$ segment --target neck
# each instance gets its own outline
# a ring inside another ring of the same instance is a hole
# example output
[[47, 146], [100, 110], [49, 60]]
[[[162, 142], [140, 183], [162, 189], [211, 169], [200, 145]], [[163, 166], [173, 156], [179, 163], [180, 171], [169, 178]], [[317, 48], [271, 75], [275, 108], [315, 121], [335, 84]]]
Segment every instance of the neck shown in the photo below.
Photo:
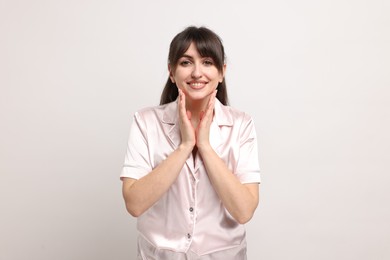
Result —
[[193, 119], [199, 119], [200, 113], [203, 111], [205, 111], [208, 103], [208, 101], [207, 99], [197, 100], [188, 100], [187, 98], [186, 103], [186, 109], [190, 111]]

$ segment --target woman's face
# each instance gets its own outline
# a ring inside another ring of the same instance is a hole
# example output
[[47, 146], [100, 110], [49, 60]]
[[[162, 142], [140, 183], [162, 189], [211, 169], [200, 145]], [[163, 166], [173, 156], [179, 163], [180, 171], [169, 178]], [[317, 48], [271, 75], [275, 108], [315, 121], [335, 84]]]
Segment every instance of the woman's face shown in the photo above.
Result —
[[174, 71], [170, 67], [170, 78], [177, 86], [180, 89], [185, 93], [188, 100], [199, 101], [205, 98], [213, 92], [217, 87], [219, 82], [222, 82], [224, 76], [225, 66], [224, 64], [223, 73], [219, 72], [212, 58], [210, 57], [202, 57], [198, 52], [193, 42], [188, 49], [179, 60]]

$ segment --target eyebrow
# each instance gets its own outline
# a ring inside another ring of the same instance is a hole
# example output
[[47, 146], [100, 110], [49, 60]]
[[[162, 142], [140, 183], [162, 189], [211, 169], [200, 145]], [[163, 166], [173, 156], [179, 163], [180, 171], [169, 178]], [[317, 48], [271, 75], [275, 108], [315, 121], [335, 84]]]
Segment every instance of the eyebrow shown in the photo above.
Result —
[[[193, 56], [187, 54], [183, 54], [180, 58], [185, 58], [194, 59]], [[212, 57], [208, 56], [203, 57], [201, 56], [202, 59], [208, 59], [206, 58], [214, 59]]]
[[184, 54], [179, 58], [186, 58], [193, 59], [193, 57], [189, 55], [185, 54]]

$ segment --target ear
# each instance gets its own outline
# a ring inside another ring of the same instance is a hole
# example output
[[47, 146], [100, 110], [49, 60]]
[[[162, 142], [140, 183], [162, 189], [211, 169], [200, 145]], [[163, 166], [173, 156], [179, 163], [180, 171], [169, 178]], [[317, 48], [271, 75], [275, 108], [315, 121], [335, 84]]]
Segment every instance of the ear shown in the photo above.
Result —
[[176, 83], [175, 82], [173, 75], [173, 71], [172, 68], [170, 64], [168, 64], [169, 77], [170, 77], [172, 83]]
[[220, 73], [220, 78], [219, 83], [223, 83], [222, 82], [225, 76], [226, 70], [226, 64], [224, 64], [223, 67], [222, 73]]

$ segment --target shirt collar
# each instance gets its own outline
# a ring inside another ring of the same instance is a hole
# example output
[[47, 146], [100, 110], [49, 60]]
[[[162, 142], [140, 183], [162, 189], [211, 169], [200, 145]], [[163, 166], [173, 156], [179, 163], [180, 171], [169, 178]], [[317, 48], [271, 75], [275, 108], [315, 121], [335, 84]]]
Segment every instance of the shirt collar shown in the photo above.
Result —
[[[218, 126], [232, 126], [233, 124], [233, 120], [232, 116], [230, 112], [230, 107], [228, 106], [223, 105], [218, 99], [215, 100], [214, 113], [214, 120]], [[176, 100], [167, 104], [164, 110], [164, 113], [162, 118], [162, 122], [168, 124], [172, 124], [174, 125], [178, 123], [178, 99], [176, 99]]]

